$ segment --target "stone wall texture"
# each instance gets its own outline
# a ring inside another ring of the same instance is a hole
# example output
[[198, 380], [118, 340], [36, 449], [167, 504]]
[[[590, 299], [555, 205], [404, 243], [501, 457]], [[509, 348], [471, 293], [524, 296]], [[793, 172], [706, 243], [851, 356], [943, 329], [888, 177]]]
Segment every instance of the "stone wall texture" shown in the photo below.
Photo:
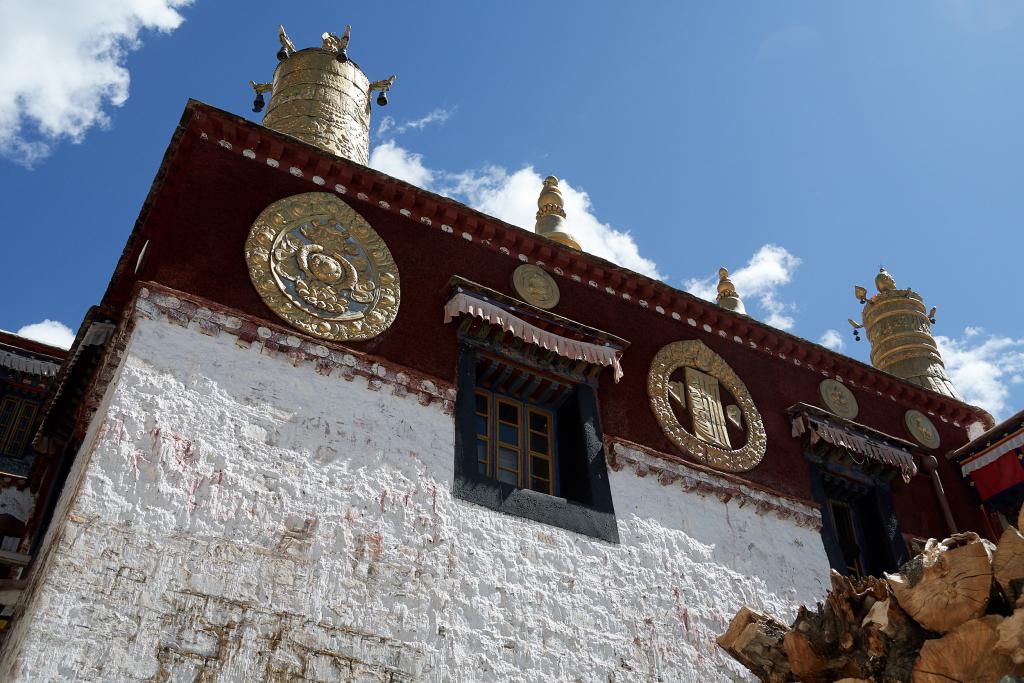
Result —
[[[239, 345], [237, 338], [140, 316], [79, 455], [33, 584], [0, 659], [0, 680], [27, 681], [693, 681], [746, 680], [748, 674], [716, 648], [714, 640], [741, 603], [790, 620], [798, 604], [822, 598], [829, 568], [817, 529], [699, 488], [681, 488], [634, 466], [609, 469], [621, 541], [617, 546], [452, 499], [453, 421], [445, 401], [421, 401], [415, 393], [358, 374], [328, 375], [257, 345]], [[619, 453], [620, 460], [643, 461], [648, 455]]]

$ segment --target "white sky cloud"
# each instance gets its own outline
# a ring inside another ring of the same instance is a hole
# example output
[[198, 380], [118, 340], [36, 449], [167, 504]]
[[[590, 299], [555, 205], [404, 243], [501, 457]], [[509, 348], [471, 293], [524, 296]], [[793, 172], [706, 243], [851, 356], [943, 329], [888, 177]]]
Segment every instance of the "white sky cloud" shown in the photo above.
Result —
[[138, 36], [144, 30], [173, 31], [184, 19], [177, 10], [189, 4], [192, 0], [119, 0], [115, 2], [81, 2], [77, 0], [3, 0], [0, 4], [0, 24], [6, 28], [0, 48], [0, 90], [5, 94], [0, 100], [0, 150], [16, 162], [29, 166], [49, 154], [53, 143], [63, 139], [79, 142], [90, 128], [110, 124], [105, 107], [122, 105], [128, 99], [129, 73], [124, 65], [129, 52], [142, 46]]
[[968, 402], [984, 408], [998, 420], [1005, 418], [1012, 410], [1009, 404], [1010, 390], [1008, 385], [1016, 383], [1024, 371], [1024, 338], [1016, 339], [1005, 336], [985, 334], [981, 328], [968, 327], [961, 338], [952, 338], [939, 335], [936, 339], [947, 371], [953, 383]]
[[842, 351], [845, 347], [845, 342], [840, 332], [834, 329], [829, 329], [824, 332], [819, 340], [819, 344], [834, 351]]
[[[756, 251], [745, 266], [729, 273], [730, 277], [749, 312], [753, 301], [760, 307], [764, 322], [780, 329], [789, 330], [796, 324], [791, 314], [796, 309], [795, 304], [779, 300], [779, 289], [791, 281], [793, 274], [802, 261], [783, 247], [772, 244], [765, 244]], [[711, 301], [716, 300], [718, 276], [717, 274], [704, 278], [692, 278], [684, 281], [684, 288], [692, 294]]]
[[391, 116], [384, 116], [381, 120], [376, 132], [377, 136], [382, 136], [392, 131], [396, 134], [403, 134], [409, 130], [419, 130], [431, 124], [442, 124], [448, 120], [452, 114], [456, 112], [457, 106], [450, 109], [436, 108], [421, 118], [406, 121], [400, 124]]
[[430, 189], [434, 181], [435, 172], [423, 165], [423, 155], [411, 152], [398, 146], [393, 139], [373, 147], [369, 160], [369, 166], [379, 171], [423, 188]]
[[[536, 203], [544, 180], [531, 165], [512, 172], [499, 166], [488, 166], [480, 169], [458, 172], [439, 171], [425, 166], [421, 154], [408, 151], [390, 140], [373, 147], [368, 164], [373, 168], [416, 185], [462, 201], [476, 209], [512, 224], [531, 230], [535, 221]], [[662, 279], [654, 262], [641, 256], [637, 244], [629, 233], [617, 230], [597, 218], [588, 194], [562, 179], [559, 184], [565, 203], [567, 229], [587, 252], [614, 262], [642, 274]]]
[[58, 321], [46, 319], [40, 322], [27, 325], [20, 328], [15, 334], [27, 338], [64, 349], [69, 349], [75, 338], [74, 332], [66, 325]]
[[388, 115], [384, 115], [380, 121], [376, 133], [377, 136], [382, 136], [386, 134], [394, 128], [396, 123], [395, 119]]

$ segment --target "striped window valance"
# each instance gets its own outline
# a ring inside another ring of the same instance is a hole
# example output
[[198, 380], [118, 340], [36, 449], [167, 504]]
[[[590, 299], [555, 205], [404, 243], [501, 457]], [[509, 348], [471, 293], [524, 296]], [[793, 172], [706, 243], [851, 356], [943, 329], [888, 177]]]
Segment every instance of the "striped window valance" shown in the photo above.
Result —
[[447, 323], [461, 315], [470, 315], [497, 326], [503, 330], [524, 341], [567, 358], [612, 368], [615, 382], [619, 381], [624, 374], [619, 359], [622, 350], [577, 340], [573, 340], [536, 326], [520, 318], [483, 296], [477, 296], [465, 291], [459, 291], [446, 303], [444, 311], [444, 322]]

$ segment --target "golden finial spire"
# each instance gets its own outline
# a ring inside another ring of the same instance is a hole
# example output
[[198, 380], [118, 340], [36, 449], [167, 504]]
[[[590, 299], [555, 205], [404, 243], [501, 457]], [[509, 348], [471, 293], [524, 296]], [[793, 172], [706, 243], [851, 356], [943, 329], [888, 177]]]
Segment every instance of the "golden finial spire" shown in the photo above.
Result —
[[746, 314], [745, 307], [735, 288], [734, 283], [728, 278], [729, 274], [727, 268], [721, 267], [719, 270], [719, 281], [717, 287], [717, 301], [719, 306], [738, 313]]
[[875, 281], [876, 287], [879, 293], [896, 290], [896, 283], [890, 274], [882, 267], [880, 267], [878, 276], [876, 274]]
[[561, 244], [578, 250], [582, 249], [572, 236], [565, 231], [565, 215], [563, 198], [558, 185], [558, 178], [549, 175], [543, 182], [543, 186], [538, 201], [538, 211], [536, 215], [535, 232]]
[[868, 298], [866, 287], [855, 286], [855, 297], [863, 304], [862, 325], [849, 318], [855, 337], [859, 339], [859, 329], [865, 329], [871, 346], [872, 366], [923, 387], [959, 400], [963, 400], [944, 371], [944, 365], [931, 331], [931, 325], [935, 323], [935, 307], [927, 313], [922, 297], [911, 289], [898, 289], [895, 280], [884, 268], [880, 268], [875, 283], [878, 293]]

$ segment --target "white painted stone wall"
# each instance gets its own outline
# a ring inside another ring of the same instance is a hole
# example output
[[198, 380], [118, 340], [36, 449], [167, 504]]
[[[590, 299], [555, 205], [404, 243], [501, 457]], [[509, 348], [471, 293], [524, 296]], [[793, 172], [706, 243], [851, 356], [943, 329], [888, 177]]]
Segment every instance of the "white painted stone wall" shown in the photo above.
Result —
[[[30, 515], [36, 498], [28, 488], [20, 489], [12, 486], [5, 489], [0, 490], [0, 514], [9, 514], [22, 522], [26, 522]], [[19, 537], [10, 536], [0, 538], [0, 550], [11, 551], [17, 551], [21, 542]]]
[[12, 487], [0, 490], [0, 514], [9, 514], [21, 521], [26, 521], [31, 513], [34, 503], [34, 497], [31, 491], [26, 488], [21, 489], [11, 486]]
[[746, 681], [748, 674], [719, 651], [713, 641], [741, 603], [789, 620], [800, 602], [814, 602], [824, 594], [828, 567], [818, 532], [777, 517], [639, 477], [628, 467], [610, 473], [622, 544], [613, 545], [452, 499], [453, 421], [436, 403], [423, 407], [414, 396], [394, 396], [387, 385], [373, 392], [361, 376], [348, 381], [239, 345], [229, 334], [213, 337], [159, 320], [142, 318], [82, 451], [48, 555], [0, 660], [0, 679], [10, 681], [586, 681]]

